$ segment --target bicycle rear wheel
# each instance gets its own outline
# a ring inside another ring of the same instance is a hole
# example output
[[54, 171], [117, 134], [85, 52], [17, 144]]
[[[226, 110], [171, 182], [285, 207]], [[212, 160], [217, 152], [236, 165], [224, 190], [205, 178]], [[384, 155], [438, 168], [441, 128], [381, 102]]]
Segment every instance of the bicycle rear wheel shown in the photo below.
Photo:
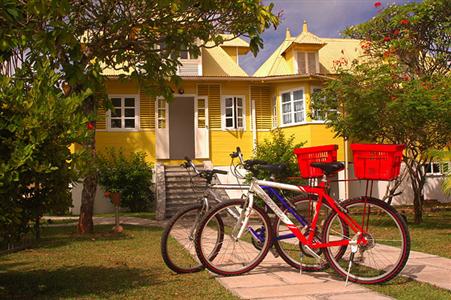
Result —
[[[233, 200], [221, 203], [207, 213], [199, 225], [195, 238], [196, 252], [200, 260], [205, 267], [214, 273], [226, 276], [243, 274], [255, 268], [264, 258], [268, 252], [272, 236], [272, 232], [269, 218], [265, 212], [260, 208], [256, 207], [253, 208], [247, 225], [240, 238], [237, 238], [237, 234], [242, 226], [242, 221], [239, 217], [245, 204], [245, 200]], [[215, 247], [217, 233], [218, 229], [214, 219], [219, 217], [223, 221], [224, 227], [224, 238], [221, 246], [214, 257], [210, 255], [212, 247]], [[255, 243], [255, 239], [259, 241], [258, 246]]]
[[[204, 206], [201, 204], [195, 204], [184, 209], [177, 213], [168, 223], [161, 237], [161, 251], [162, 257], [166, 265], [173, 271], [177, 273], [191, 273], [201, 271], [205, 267], [197, 260], [194, 248], [194, 237], [202, 216], [205, 215]], [[214, 219], [214, 220], [218, 229], [216, 237], [216, 246], [212, 247], [212, 251], [210, 255], [214, 255], [220, 245], [224, 234], [222, 220], [218, 217]]]
[[[274, 245], [282, 259], [294, 268], [299, 269], [302, 267], [302, 270], [311, 272], [324, 270], [329, 266], [323, 254], [323, 249], [308, 249], [299, 241], [297, 237], [291, 235], [291, 232], [285, 224], [277, 217], [273, 225], [274, 231]], [[304, 196], [296, 197], [290, 200], [297, 213], [305, 219], [310, 224], [314, 215], [317, 202], [317, 195], [309, 195], [308, 197]], [[319, 241], [322, 237], [320, 236], [322, 224], [331, 211], [330, 207], [323, 201], [319, 214], [317, 226], [315, 233], [315, 239]], [[287, 214], [291, 221], [296, 225], [301, 228], [302, 226], [292, 214]], [[312, 250], [322, 259], [318, 260], [310, 251]], [[287, 213], [287, 209], [283, 209], [284, 213]], [[306, 235], [310, 234], [307, 230]]]
[[[408, 260], [410, 249], [410, 239], [406, 223], [393, 207], [382, 201], [377, 199], [366, 197], [348, 200], [342, 203], [342, 207], [347, 211], [349, 216], [362, 226], [365, 232], [364, 237], [368, 241], [366, 245], [360, 244], [357, 245], [357, 251], [352, 255], [352, 248], [350, 244], [345, 248], [341, 246], [325, 248], [325, 255], [331, 266], [338, 274], [344, 277], [348, 276], [348, 268], [350, 264], [351, 257], [354, 255], [349, 273], [349, 280], [353, 282], [365, 284], [373, 284], [385, 282], [396, 276], [403, 268]], [[324, 226], [323, 235], [323, 242], [335, 241], [343, 239], [352, 239], [356, 233], [342, 234], [340, 222], [342, 222], [336, 212], [332, 212], [327, 219]], [[341, 251], [345, 249], [344, 253], [340, 255], [335, 254]]]

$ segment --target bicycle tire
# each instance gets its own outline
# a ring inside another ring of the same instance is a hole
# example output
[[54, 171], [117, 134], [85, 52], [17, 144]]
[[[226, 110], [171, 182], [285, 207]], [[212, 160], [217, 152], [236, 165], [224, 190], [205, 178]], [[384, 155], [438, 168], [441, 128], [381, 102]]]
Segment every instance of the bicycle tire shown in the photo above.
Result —
[[[325, 270], [329, 267], [327, 261], [317, 264], [315, 258], [304, 249], [302, 243], [295, 237], [284, 243], [283, 240], [278, 240], [277, 237], [282, 234], [291, 233], [287, 228], [280, 228], [282, 224], [280, 218], [276, 218], [273, 223], [274, 237], [274, 245], [281, 258], [288, 264], [294, 268], [299, 270], [302, 266], [302, 271], [312, 272]], [[302, 195], [290, 199], [290, 200], [297, 212], [301, 215], [311, 224], [313, 214], [310, 210], [316, 206], [317, 196], [315, 195], [306, 196]], [[321, 209], [323, 210], [320, 214], [319, 220], [320, 222], [322, 216], [323, 222], [332, 210], [326, 202], [323, 202]], [[322, 255], [322, 248], [317, 248], [315, 254]], [[300, 223], [293, 217], [292, 220], [294, 224]], [[301, 265], [300, 259], [301, 253], [304, 257]], [[318, 226], [317, 228], [318, 233], [323, 231]], [[312, 206], [310, 205], [312, 200], [316, 203]], [[285, 214], [288, 209], [286, 208], [282, 210]], [[317, 226], [321, 225], [318, 222]]]
[[[161, 237], [161, 253], [163, 260], [167, 267], [178, 274], [182, 274], [198, 272], [204, 269], [204, 266], [199, 262], [192, 258], [190, 258], [184, 255], [182, 247], [189, 252], [191, 247], [194, 246], [194, 241], [188, 237], [187, 244], [179, 245], [175, 244], [175, 241], [171, 241], [171, 233], [183, 217], [185, 217], [190, 213], [201, 214], [203, 209], [203, 204], [195, 204], [185, 208], [172, 217], [166, 226]], [[218, 233], [218, 247], [220, 247], [224, 232], [223, 231]], [[211, 255], [214, 256], [218, 249], [214, 248], [214, 249]], [[222, 224], [222, 220], [217, 219], [218, 224]], [[186, 233], [188, 236], [191, 229], [187, 228], [188, 230]], [[198, 224], [200, 221], [202, 217], [198, 216]], [[180, 224], [181, 226], [186, 228], [185, 224]], [[178, 243], [180, 243], [180, 235], [185, 234], [179, 234], [179, 239]], [[183, 256], [179, 261], [178, 256]], [[185, 223], [189, 223], [188, 219]], [[173, 246], [170, 246], [172, 242]], [[223, 230], [223, 225], [221, 226]]]
[[[385, 282], [393, 278], [400, 273], [406, 264], [410, 253], [410, 238], [407, 226], [404, 220], [398, 212], [388, 204], [378, 199], [367, 197], [361, 197], [344, 201], [342, 206], [349, 216], [350, 216], [360, 224], [363, 220], [366, 226], [368, 245], [358, 245], [358, 255], [354, 258], [349, 275], [349, 281], [362, 284], [375, 284]], [[339, 256], [333, 255], [333, 247], [325, 248], [325, 255], [331, 267], [342, 277], [347, 277], [348, 273], [347, 268], [349, 264], [351, 248], [349, 244], [345, 253]], [[333, 227], [334, 222], [337, 218], [337, 214], [334, 210], [326, 219], [323, 232], [323, 241], [327, 242], [331, 238], [336, 240], [338, 234]], [[367, 214], [363, 214], [366, 210]]]
[[[235, 209], [238, 205], [241, 209], [245, 204], [245, 200], [231, 200], [222, 202], [209, 211], [202, 220], [196, 233], [195, 243], [195, 247], [198, 258], [206, 268], [214, 273], [225, 276], [233, 276], [242, 274], [250, 271], [260, 264], [267, 254], [269, 250], [272, 238], [272, 230], [269, 217], [264, 210], [258, 207], [253, 207], [254, 215], [249, 219], [248, 228], [264, 228], [264, 235], [262, 247], [254, 247], [252, 244], [252, 237], [250, 229], [241, 236], [242, 240], [237, 240], [232, 237], [234, 230], [241, 226], [236, 226], [237, 220], [230, 215], [229, 209]], [[204, 252], [209, 252], [208, 237], [209, 233], [215, 229], [210, 226], [210, 221], [219, 214], [224, 224], [224, 232], [228, 234], [223, 239], [223, 244], [217, 254], [214, 258], [208, 257]], [[245, 259], [250, 259], [248, 262], [240, 262], [232, 261], [240, 258]], [[232, 252], [237, 249], [236, 253], [232, 254], [226, 253], [230, 248]], [[255, 254], [255, 257], [251, 260], [249, 256]]]

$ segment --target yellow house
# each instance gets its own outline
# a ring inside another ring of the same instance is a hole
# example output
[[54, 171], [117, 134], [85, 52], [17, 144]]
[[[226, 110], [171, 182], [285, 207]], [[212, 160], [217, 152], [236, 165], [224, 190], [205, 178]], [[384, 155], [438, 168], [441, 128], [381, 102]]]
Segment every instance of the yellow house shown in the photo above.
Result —
[[[239, 65], [240, 56], [249, 52], [248, 42], [238, 38], [213, 48], [203, 48], [200, 56], [196, 58], [189, 57], [189, 53], [181, 53], [183, 66], [179, 68], [179, 74], [183, 80], [180, 88], [175, 92], [173, 101], [169, 103], [161, 98], [151, 99], [141, 91], [137, 83], [119, 81], [117, 72], [107, 70], [104, 75], [108, 77], [107, 90], [114, 107], [114, 112], [100, 111], [96, 133], [97, 147], [99, 152], [108, 147], [121, 147], [128, 152], [142, 151], [147, 153], [147, 159], [160, 168], [178, 163], [186, 156], [216, 167], [228, 166], [230, 162], [229, 154], [239, 145], [246, 157], [250, 157], [255, 146], [269, 135], [271, 129], [280, 128], [289, 135], [294, 134], [298, 142], [306, 142], [306, 146], [312, 146], [330, 144], [339, 144], [338, 160], [344, 160], [342, 139], [334, 139], [332, 130], [325, 127], [321, 114], [310, 110], [310, 100], [312, 93], [321, 88], [324, 81], [334, 73], [334, 61], [341, 60], [351, 61], [361, 55], [359, 40], [321, 38], [308, 31], [307, 25], [304, 21], [302, 32], [297, 36], [292, 36], [287, 28], [285, 39], [274, 52], [259, 68], [253, 75], [248, 75]], [[157, 179], [157, 194], [159, 203], [167, 200], [158, 189], [159, 183]]]

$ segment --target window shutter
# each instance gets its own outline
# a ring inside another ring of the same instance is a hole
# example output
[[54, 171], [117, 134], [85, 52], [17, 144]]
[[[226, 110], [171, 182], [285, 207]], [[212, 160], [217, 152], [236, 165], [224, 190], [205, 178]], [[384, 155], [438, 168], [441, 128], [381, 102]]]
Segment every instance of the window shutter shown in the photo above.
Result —
[[142, 91], [140, 91], [140, 125], [141, 129], [154, 129], [155, 127], [155, 99], [152, 98], [147, 95]]
[[310, 74], [314, 74], [318, 73], [316, 71], [317, 62], [316, 64], [316, 54], [314, 53], [308, 53], [308, 73]]
[[305, 52], [298, 52], [297, 55], [298, 69], [298, 73], [301, 74], [305, 74], [307, 73], [306, 69], [306, 65]]

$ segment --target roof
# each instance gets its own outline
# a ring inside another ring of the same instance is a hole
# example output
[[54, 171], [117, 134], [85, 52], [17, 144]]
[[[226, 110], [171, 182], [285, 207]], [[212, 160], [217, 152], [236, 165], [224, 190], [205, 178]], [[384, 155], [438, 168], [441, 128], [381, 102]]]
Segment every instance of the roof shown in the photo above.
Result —
[[[349, 62], [359, 58], [363, 53], [360, 46], [360, 40], [351, 39], [329, 38], [318, 38], [324, 45], [319, 51], [320, 73], [325, 74], [335, 73], [334, 65], [333, 61], [344, 57]], [[292, 69], [283, 54], [295, 41], [297, 39], [305, 41], [313, 41], [311, 36], [306, 35], [303, 31], [298, 37], [285, 39], [274, 52], [257, 70], [253, 75], [259, 77], [283, 75], [288, 75], [292, 74]]]
[[208, 48], [204, 48], [203, 51], [202, 65], [203, 71], [203, 76], [248, 76], [248, 74], [227, 54], [222, 48], [217, 46], [217, 47]]
[[249, 48], [249, 43], [239, 37], [232, 38], [234, 37], [234, 36], [230, 34], [222, 34], [222, 37], [227, 41], [225, 41], [219, 46], [224, 47], [240, 47]]
[[310, 44], [323, 45], [324, 43], [324, 41], [322, 40], [317, 36], [309, 32], [303, 32], [295, 38], [293, 42], [295, 43], [302, 44]]

